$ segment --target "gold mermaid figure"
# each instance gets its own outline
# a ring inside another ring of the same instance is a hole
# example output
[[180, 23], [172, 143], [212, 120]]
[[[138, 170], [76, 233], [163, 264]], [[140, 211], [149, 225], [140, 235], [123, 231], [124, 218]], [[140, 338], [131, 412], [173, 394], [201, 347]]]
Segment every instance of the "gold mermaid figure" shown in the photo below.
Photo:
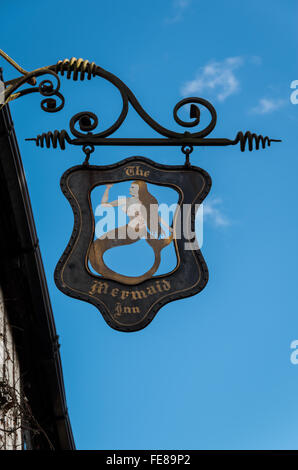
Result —
[[[109, 191], [113, 184], [107, 184], [100, 204], [105, 207], [110, 207], [121, 206], [121, 209], [128, 215], [129, 219], [128, 224], [116, 228], [104, 234], [104, 235], [92, 242], [89, 253], [89, 261], [94, 270], [99, 274], [107, 278], [126, 284], [136, 284], [152, 277], [159, 267], [161, 259], [161, 251], [173, 241], [173, 229], [162, 219], [158, 213], [158, 203], [156, 199], [148, 190], [146, 182], [140, 180], [132, 181], [129, 191], [131, 197], [125, 197], [109, 202], [108, 203]], [[153, 249], [155, 256], [155, 261], [151, 268], [143, 275], [134, 277], [122, 275], [114, 271], [107, 267], [103, 260], [103, 256], [106, 251], [114, 247], [128, 245], [136, 242], [144, 238], [149, 245]], [[169, 230], [170, 234], [167, 238], [164, 237], [165, 233], [161, 224]]]

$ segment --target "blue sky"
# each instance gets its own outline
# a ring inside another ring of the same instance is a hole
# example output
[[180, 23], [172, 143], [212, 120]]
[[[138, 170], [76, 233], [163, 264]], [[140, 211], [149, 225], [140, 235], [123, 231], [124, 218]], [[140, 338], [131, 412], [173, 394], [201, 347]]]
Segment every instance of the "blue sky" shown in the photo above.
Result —
[[[172, 108], [184, 96], [201, 96], [211, 101], [218, 111], [218, 124], [210, 137], [234, 137], [239, 130], [250, 130], [284, 140], [265, 150], [241, 153], [238, 147], [195, 149], [191, 161], [210, 173], [214, 185], [206, 201], [203, 253], [210, 271], [210, 282], [199, 295], [169, 304], [162, 309], [147, 328], [137, 333], [126, 334], [110, 329], [94, 306], [64, 296], [54, 285], [53, 270], [70, 237], [73, 221], [72, 212], [59, 187], [60, 176], [68, 168], [83, 161], [82, 151], [68, 146], [65, 151], [40, 149], [24, 139], [49, 130], [68, 128], [69, 119], [77, 112], [91, 110], [99, 116], [99, 125], [105, 128], [116, 119], [121, 105], [118, 91], [99, 78], [83, 84], [62, 80], [62, 90], [66, 99], [64, 111], [51, 115], [41, 111], [37, 94], [12, 102], [11, 109], [23, 159], [60, 341], [68, 405], [77, 447], [81, 449], [298, 449], [298, 406], [297, 401], [298, 367], [290, 362], [290, 343], [298, 337], [297, 260], [298, 220], [297, 149], [298, 107], [290, 103], [290, 83], [298, 78], [297, 55], [298, 3], [290, 0], [236, 1], [166, 0], [160, 1], [112, 0], [108, 2], [51, 0], [50, 4], [16, 0], [2, 5], [1, 47], [28, 71], [73, 56], [90, 60], [117, 75], [131, 88], [146, 110], [164, 126], [179, 130], [172, 118]], [[134, 155], [142, 155], [162, 163], [181, 164], [183, 158], [179, 148], [102, 148], [92, 154], [92, 164], [109, 164]], [[132, 111], [117, 135], [147, 137], [155, 135]], [[6, 80], [19, 74], [1, 59]]]

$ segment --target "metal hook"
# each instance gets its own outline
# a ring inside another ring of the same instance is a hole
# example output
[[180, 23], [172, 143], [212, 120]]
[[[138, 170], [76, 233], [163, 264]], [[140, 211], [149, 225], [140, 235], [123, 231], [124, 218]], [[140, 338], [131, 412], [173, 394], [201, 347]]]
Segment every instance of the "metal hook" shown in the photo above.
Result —
[[82, 149], [86, 156], [84, 161], [83, 164], [84, 165], [89, 165], [89, 162], [90, 156], [94, 151], [95, 149], [93, 145], [91, 144], [87, 144], [83, 145]]
[[184, 153], [186, 158], [185, 159], [185, 164], [183, 164], [187, 167], [189, 167], [191, 166], [189, 157], [193, 150], [193, 146], [191, 145], [183, 145], [181, 149], [183, 153]]

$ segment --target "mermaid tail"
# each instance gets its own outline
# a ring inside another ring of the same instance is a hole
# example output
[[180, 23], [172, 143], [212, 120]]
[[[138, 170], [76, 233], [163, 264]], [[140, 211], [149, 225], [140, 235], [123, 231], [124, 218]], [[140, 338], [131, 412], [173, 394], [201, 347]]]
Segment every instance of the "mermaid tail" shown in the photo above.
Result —
[[[125, 225], [114, 230], [106, 234], [104, 238], [100, 238], [92, 242], [89, 253], [89, 261], [94, 270], [99, 274], [105, 277], [119, 282], [124, 284], [133, 285], [140, 283], [152, 277], [152, 276], [157, 270], [160, 264], [161, 258], [161, 251], [172, 242], [173, 238], [172, 233], [168, 238], [162, 239], [145, 238], [146, 242], [150, 245], [154, 252], [155, 256], [155, 261], [151, 268], [145, 273], [143, 275], [134, 277], [122, 275], [114, 271], [107, 267], [103, 260], [103, 256], [106, 251], [114, 247], [129, 245], [137, 241], [142, 237], [141, 232], [139, 237], [133, 238], [128, 237], [127, 234], [128, 225]], [[108, 237], [113, 235], [113, 239]]]

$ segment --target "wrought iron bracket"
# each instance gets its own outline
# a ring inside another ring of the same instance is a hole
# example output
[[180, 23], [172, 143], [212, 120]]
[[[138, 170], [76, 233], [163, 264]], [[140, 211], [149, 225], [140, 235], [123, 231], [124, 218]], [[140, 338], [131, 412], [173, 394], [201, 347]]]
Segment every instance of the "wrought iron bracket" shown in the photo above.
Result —
[[[59, 75], [75, 81], [100, 77], [114, 85], [120, 93], [122, 100], [122, 108], [116, 121], [107, 129], [94, 133], [98, 125], [98, 118], [95, 114], [88, 111], [81, 112], [72, 117], [69, 124], [71, 136], [65, 129], [46, 132], [25, 140], [34, 141], [37, 146], [49, 148], [51, 147], [65, 149], [66, 144], [81, 146], [100, 146], [104, 145], [115, 146], [227, 146], [240, 144], [240, 150], [244, 151], [247, 146], [249, 150], [264, 148], [274, 142], [282, 142], [278, 139], [275, 139], [249, 132], [238, 132], [234, 139], [222, 138], [206, 138], [216, 127], [217, 117], [216, 110], [210, 102], [202, 98], [196, 97], [191, 97], [183, 99], [177, 103], [173, 110], [173, 116], [176, 123], [185, 128], [193, 128], [200, 124], [201, 111], [199, 105], [209, 110], [210, 122], [205, 128], [192, 133], [188, 131], [176, 132], [162, 126], [150, 116], [140, 104], [135, 96], [125, 83], [121, 81], [118, 77], [98, 66], [93, 62], [86, 60], [73, 58], [59, 61], [55, 64], [27, 72], [0, 49], [0, 55], [4, 58], [20, 72], [23, 76], [5, 82], [4, 105], [11, 101], [32, 93], [40, 93], [43, 97], [41, 108], [46, 112], [54, 113], [60, 111], [64, 106], [65, 100], [60, 91], [61, 84]], [[127, 117], [130, 104], [147, 125], [163, 137], [157, 138], [115, 138], [109, 137], [119, 129]], [[178, 115], [178, 111], [185, 105], [190, 105], [189, 121], [182, 120]], [[45, 75], [51, 75], [48, 79], [42, 81], [37, 85], [37, 78]], [[30, 88], [20, 89], [26, 84], [30, 84]], [[56, 79], [56, 86], [52, 80]]]

